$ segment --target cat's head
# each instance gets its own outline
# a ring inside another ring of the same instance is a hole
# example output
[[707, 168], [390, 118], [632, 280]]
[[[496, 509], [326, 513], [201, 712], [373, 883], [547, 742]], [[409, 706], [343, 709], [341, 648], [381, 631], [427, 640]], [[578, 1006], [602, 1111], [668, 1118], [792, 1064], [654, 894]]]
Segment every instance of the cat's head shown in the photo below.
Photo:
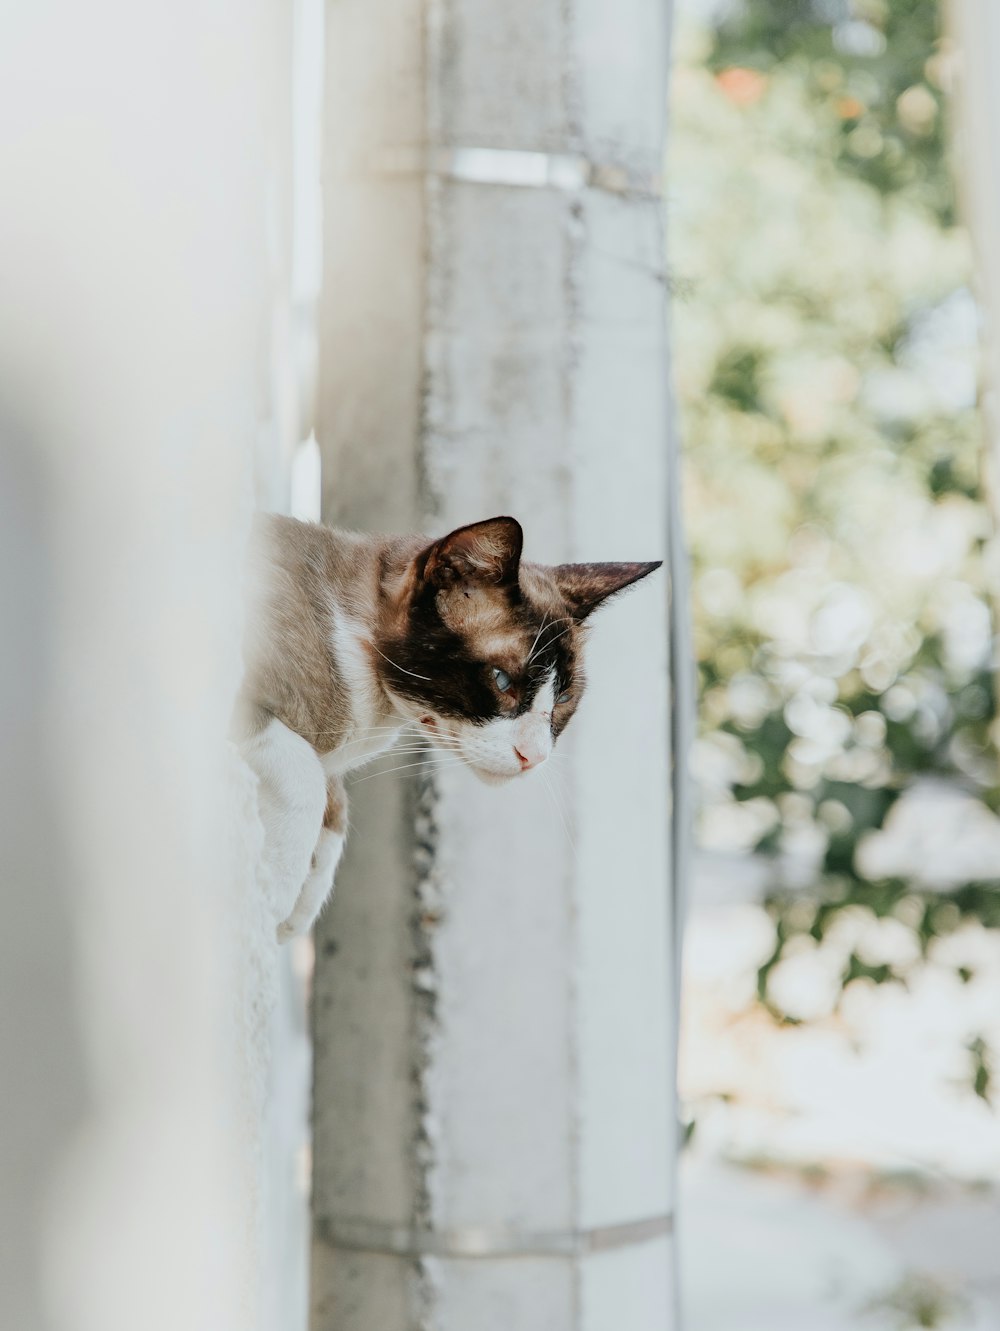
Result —
[[483, 781], [499, 784], [543, 763], [579, 704], [585, 685], [582, 656], [586, 619], [601, 603], [659, 567], [661, 562], [542, 565], [521, 561], [522, 528], [512, 517], [499, 517], [462, 527], [425, 547], [410, 561], [393, 598], [395, 610], [378, 643], [380, 678], [400, 711], [418, 723], [436, 747], [461, 757]]

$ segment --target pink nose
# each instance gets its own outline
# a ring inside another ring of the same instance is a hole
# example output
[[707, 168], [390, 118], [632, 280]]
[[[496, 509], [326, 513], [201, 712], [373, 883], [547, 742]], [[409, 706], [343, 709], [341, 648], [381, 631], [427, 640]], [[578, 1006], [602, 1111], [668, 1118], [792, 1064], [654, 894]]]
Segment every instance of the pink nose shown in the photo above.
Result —
[[515, 746], [514, 751], [520, 763], [522, 771], [529, 770], [538, 764], [541, 760], [540, 755], [527, 755]]

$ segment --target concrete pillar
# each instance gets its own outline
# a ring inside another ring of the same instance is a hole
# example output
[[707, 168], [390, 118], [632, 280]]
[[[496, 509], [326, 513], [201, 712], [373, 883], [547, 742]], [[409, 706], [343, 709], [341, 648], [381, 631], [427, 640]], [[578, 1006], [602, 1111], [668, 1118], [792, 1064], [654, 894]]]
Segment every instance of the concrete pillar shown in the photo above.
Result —
[[[672, 1275], [674, 945], [671, 904], [668, 580], [660, 575], [596, 617], [589, 649], [589, 693], [547, 770], [512, 788], [484, 789], [464, 770], [385, 775], [356, 786], [347, 859], [318, 935], [315, 995], [313, 1327], [318, 1331], [664, 1331], [674, 1325]], [[523, 521], [527, 557], [544, 560], [662, 558], [667, 546], [669, 416], [660, 168], [668, 61], [668, 7], [634, 0], [457, 0], [447, 7], [410, 0], [338, 0], [328, 6], [325, 270], [319, 413], [327, 521], [369, 528], [438, 530], [505, 511]]]
[[[949, 0], [943, 11], [950, 49], [945, 47], [944, 73], [947, 91], [953, 94], [957, 114], [954, 118], [953, 146], [960, 208], [971, 233], [975, 263], [975, 291], [981, 317], [980, 405], [984, 427], [982, 481], [984, 498], [993, 516], [992, 560], [1000, 555], [997, 526], [1000, 521], [1000, 261], [996, 241], [1000, 219], [1000, 96], [995, 73], [1000, 52], [1000, 10], [988, 0]], [[1000, 616], [1000, 596], [993, 590], [994, 617]], [[993, 690], [1000, 700], [1000, 679], [994, 676]]]
[[948, 69], [957, 106], [956, 159], [959, 195], [964, 217], [971, 230], [976, 260], [977, 295], [984, 317], [984, 351], [982, 371], [982, 393], [988, 445], [984, 459], [987, 496], [995, 517], [1000, 515], [1000, 266], [995, 240], [1000, 219], [1000, 96], [995, 77], [996, 62], [1000, 52], [1000, 10], [986, 0], [951, 0], [945, 10], [949, 35], [954, 45]]

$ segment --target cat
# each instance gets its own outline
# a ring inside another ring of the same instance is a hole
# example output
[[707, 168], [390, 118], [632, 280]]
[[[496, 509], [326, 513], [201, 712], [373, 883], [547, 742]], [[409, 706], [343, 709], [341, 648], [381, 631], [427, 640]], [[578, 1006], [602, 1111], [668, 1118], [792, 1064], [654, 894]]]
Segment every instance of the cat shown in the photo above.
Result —
[[242, 751], [257, 776], [267, 864], [281, 885], [298, 893], [288, 917], [276, 927], [279, 942], [309, 931], [331, 892], [347, 831], [345, 775], [391, 747], [408, 725], [432, 747], [460, 759], [484, 782], [497, 784], [516, 779], [543, 763], [580, 703], [585, 681], [582, 658], [587, 617], [604, 601], [654, 571], [662, 562], [542, 565], [521, 560], [523, 531], [514, 517], [500, 516], [461, 527], [440, 538], [364, 536], [276, 515], [259, 515], [251, 542], [250, 570], [254, 592], [245, 651], [246, 670], [237, 713]]

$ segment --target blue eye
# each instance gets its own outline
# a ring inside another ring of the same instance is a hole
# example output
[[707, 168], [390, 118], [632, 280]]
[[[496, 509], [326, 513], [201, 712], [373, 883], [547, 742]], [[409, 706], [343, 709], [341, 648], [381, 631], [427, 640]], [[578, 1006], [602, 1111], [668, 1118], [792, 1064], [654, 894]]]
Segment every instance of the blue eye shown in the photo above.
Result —
[[501, 669], [497, 668], [493, 668], [493, 675], [498, 689], [502, 692], [507, 692], [511, 687], [512, 681], [509, 675]]
[[568, 690], [561, 693], [556, 699], [556, 704], [560, 705], [564, 704], [570, 700], [570, 693]]

